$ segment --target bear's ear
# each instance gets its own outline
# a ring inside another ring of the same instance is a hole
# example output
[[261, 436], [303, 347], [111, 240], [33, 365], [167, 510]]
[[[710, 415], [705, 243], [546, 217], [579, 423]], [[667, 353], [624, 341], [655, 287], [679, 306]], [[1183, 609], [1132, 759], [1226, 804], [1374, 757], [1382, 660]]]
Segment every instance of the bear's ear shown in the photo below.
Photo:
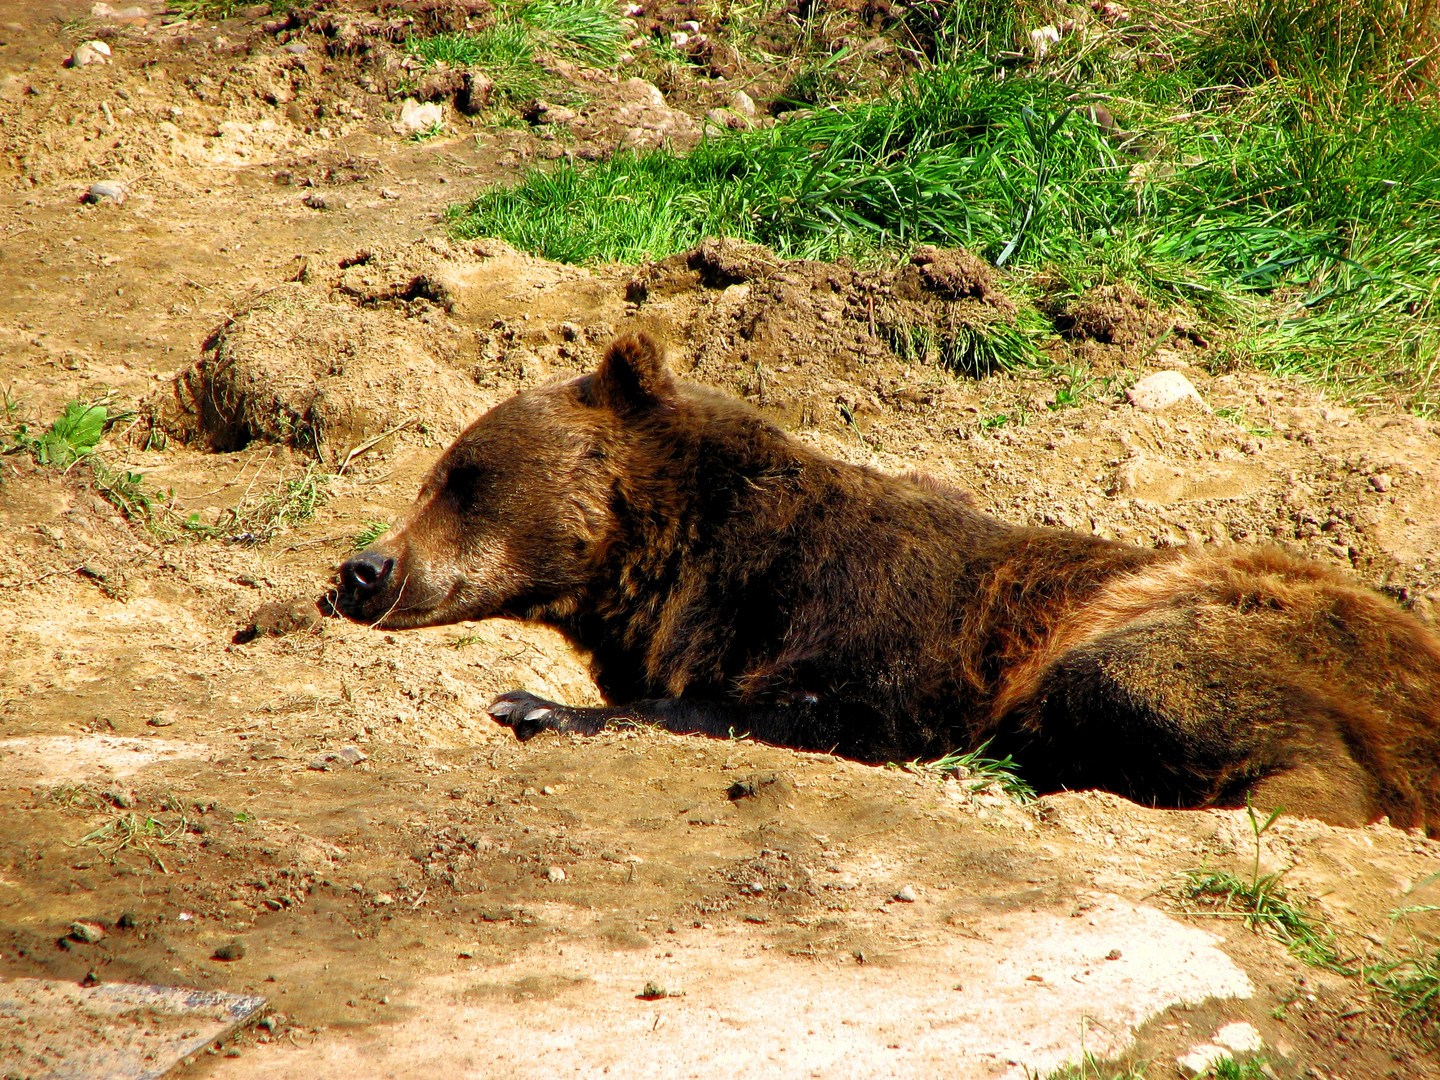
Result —
[[664, 345], [653, 336], [643, 332], [617, 338], [608, 349], [592, 382], [592, 400], [595, 405], [612, 407], [618, 411], [648, 407], [673, 400], [675, 392], [674, 380], [666, 366]]

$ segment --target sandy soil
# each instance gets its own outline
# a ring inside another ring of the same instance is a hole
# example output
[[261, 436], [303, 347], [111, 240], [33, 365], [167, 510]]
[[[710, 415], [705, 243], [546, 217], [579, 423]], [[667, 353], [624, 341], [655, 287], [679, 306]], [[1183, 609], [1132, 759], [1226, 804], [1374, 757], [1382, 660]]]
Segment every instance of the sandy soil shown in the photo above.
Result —
[[[518, 745], [482, 712], [492, 695], [519, 686], [573, 704], [599, 701], [582, 658], [545, 630], [501, 621], [389, 635], [328, 620], [240, 643], [260, 608], [318, 596], [364, 522], [392, 519], [440, 448], [486, 406], [521, 388], [588, 369], [615, 330], [642, 324], [666, 333], [679, 371], [748, 398], [827, 453], [890, 470], [920, 468], [968, 488], [996, 515], [1152, 544], [1277, 543], [1353, 572], [1431, 621], [1440, 609], [1440, 425], [1403, 414], [1358, 412], [1308, 389], [1242, 370], [1217, 375], [1210, 328], [1112, 289], [1055, 314], [1071, 336], [1053, 347], [1073, 374], [956, 376], [935, 359], [964, 329], [1014, 318], [1004, 278], [942, 251], [894, 267], [785, 263], [766, 252], [718, 244], [647, 267], [578, 268], [541, 262], [493, 241], [449, 243], [437, 218], [448, 204], [534, 160], [698, 133], [706, 112], [745, 88], [763, 102], [780, 77], [715, 48], [701, 79], [635, 65], [615, 78], [558, 65], [554, 76], [584, 98], [569, 132], [492, 126], [455, 108], [463, 87], [440, 87], [449, 133], [421, 144], [396, 135], [396, 40], [441, 9], [271, 18], [263, 4], [221, 24], [171, 18], [78, 22], [88, 5], [45, 0], [6, 5], [0, 35], [0, 377], [18, 422], [48, 423], [68, 400], [111, 394], [136, 416], [111, 431], [97, 459], [172, 494], [168, 536], [124, 517], [79, 467], [63, 475], [16, 453], [0, 458], [0, 975], [165, 983], [264, 994], [283, 1019], [189, 1065], [192, 1076], [479, 1075], [705, 1074], [762, 1062], [777, 1075], [1023, 1075], [1093, 1051], [1156, 1061], [1156, 1076], [1228, 1019], [1255, 1024], [1281, 1077], [1440, 1077], [1440, 1063], [1357, 981], [1306, 967], [1236, 920], [1188, 912], [1175, 886], [1202, 863], [1249, 875], [1255, 845], [1242, 813], [1157, 811], [1083, 792], [1020, 807], [996, 793], [812, 754], [631, 731]], [[1279, 870], [1356, 953], [1434, 946], [1435, 914], [1391, 912], [1439, 903], [1440, 844], [1382, 825], [1353, 832], [1286, 817], [1262, 841], [1262, 871]], [[313, 519], [258, 535], [236, 517], [317, 469], [333, 475]], [[1202, 401], [1150, 413], [1125, 403], [1124, 388], [1161, 368], [1185, 373]], [[76, 43], [104, 34], [113, 63], [63, 68]], [[90, 183], [125, 182], [124, 204], [81, 202]], [[107, 928], [94, 944], [67, 934], [78, 918]], [[874, 31], [836, 7], [830, 33]], [[671, 4], [644, 19], [679, 22], [693, 11]], [[762, 781], [751, 798], [726, 795], [744, 777]], [[209, 537], [173, 535], [192, 514]], [[664, 105], [629, 77], [663, 83]]]

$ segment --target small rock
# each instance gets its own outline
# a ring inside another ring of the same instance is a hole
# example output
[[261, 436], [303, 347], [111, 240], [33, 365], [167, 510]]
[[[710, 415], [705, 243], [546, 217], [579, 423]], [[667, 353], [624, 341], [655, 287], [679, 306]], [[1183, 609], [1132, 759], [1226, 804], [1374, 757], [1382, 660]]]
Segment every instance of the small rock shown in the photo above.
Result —
[[334, 762], [348, 766], [354, 765], [367, 760], [367, 755], [356, 746], [345, 746], [334, 755]]
[[101, 181], [90, 185], [82, 201], [89, 204], [96, 204], [108, 199], [117, 205], [122, 205], [127, 197], [127, 185], [118, 181]]
[[110, 47], [104, 42], [95, 40], [82, 43], [74, 49], [67, 62], [69, 67], [76, 68], [92, 65], [102, 65], [110, 63], [112, 54]]
[[583, 331], [580, 326], [572, 322], [565, 322], [561, 324], [559, 329], [564, 340], [568, 342], [574, 342], [582, 339], [583, 335]]
[[246, 954], [246, 947], [242, 940], [234, 940], [218, 946], [213, 954], [214, 959], [230, 962], [241, 960]]
[[694, 34], [700, 33], [701, 29], [701, 24], [696, 20], [685, 20], [676, 24], [678, 30]]
[[1213, 1043], [1237, 1053], [1252, 1053], [1263, 1049], [1263, 1040], [1257, 1028], [1247, 1022], [1239, 1021], [1224, 1025], [1218, 1029], [1212, 1037]]
[[545, 870], [545, 878], [551, 882], [560, 882], [566, 880], [566, 873], [563, 868], [556, 866], [551, 866]]
[[130, 929], [135, 927], [137, 923], [137, 917], [131, 912], [127, 911], [120, 915], [116, 923], [117, 927], [124, 929]]
[[546, 796], [552, 796], [556, 794], [556, 789], [550, 785], [545, 785], [540, 790], [540, 794]]
[[472, 959], [481, 954], [481, 947], [477, 941], [461, 947], [458, 951], [458, 956], [462, 958]]
[[378, 906], [393, 906], [395, 903], [395, 897], [387, 892], [382, 892], [375, 895], [373, 902]]
[[1231, 1057], [1231, 1053], [1223, 1047], [1207, 1043], [1194, 1046], [1185, 1054], [1176, 1059], [1176, 1064], [1181, 1074], [1191, 1080], [1209, 1072], [1221, 1061]]
[[1377, 492], [1384, 493], [1390, 491], [1392, 486], [1392, 481], [1388, 474], [1380, 473], [1369, 477], [1370, 486]]
[[1117, 948], [1109, 951], [1104, 958], [1105, 960], [1110, 961], [1119, 960], [1122, 956], [1121, 950]]
[[745, 886], [745, 889], [752, 894], [759, 895], [765, 891], [765, 887], [763, 883], [758, 881], [752, 881]]
[[303, 55], [308, 51], [308, 47], [304, 42], [298, 41], [291, 41], [281, 48], [283, 52], [294, 55]]
[[99, 942], [107, 935], [103, 927], [96, 923], [87, 921], [76, 921], [70, 925], [70, 936], [78, 941], [91, 944]]
[[690, 39], [690, 35], [685, 32], [678, 31], [670, 33], [670, 40], [673, 48], [680, 49], [687, 45]]
[[399, 200], [401, 197], [400, 193], [394, 191], [388, 188], [382, 188], [379, 193], [380, 197], [385, 200]]
[[1183, 401], [1190, 401], [1205, 409], [1203, 401], [1193, 385], [1183, 374], [1175, 371], [1159, 371], [1140, 379], [1126, 393], [1127, 398], [1134, 407], [1147, 411], [1160, 411]]
[[736, 91], [729, 100], [729, 108], [748, 119], [754, 119], [757, 114], [757, 108], [752, 98], [743, 91]]
[[913, 903], [917, 901], [917, 895], [913, 887], [907, 884], [900, 889], [895, 893], [893, 898], [897, 901], [905, 903]]
[[433, 127], [443, 122], [444, 113], [440, 104], [434, 102], [422, 104], [411, 98], [406, 98], [402, 104], [400, 117], [394, 129], [401, 135], [410, 135]]

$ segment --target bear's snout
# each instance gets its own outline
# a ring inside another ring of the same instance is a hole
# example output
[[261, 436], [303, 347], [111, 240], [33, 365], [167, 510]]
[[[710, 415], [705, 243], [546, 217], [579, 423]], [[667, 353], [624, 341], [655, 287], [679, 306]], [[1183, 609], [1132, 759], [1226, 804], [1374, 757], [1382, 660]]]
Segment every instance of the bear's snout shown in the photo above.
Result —
[[361, 595], [373, 593], [383, 587], [391, 576], [395, 563], [394, 559], [373, 550], [367, 550], [348, 560], [341, 566], [340, 571], [342, 586], [345, 590]]

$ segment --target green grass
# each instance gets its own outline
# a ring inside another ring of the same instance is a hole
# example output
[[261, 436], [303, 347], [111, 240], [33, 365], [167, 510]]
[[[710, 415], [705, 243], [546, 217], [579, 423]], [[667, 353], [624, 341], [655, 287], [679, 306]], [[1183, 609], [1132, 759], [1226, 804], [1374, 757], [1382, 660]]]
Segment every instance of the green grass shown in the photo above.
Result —
[[[1202, 868], [1186, 872], [1180, 891], [1181, 899], [1193, 905], [1188, 913], [1239, 917], [1253, 930], [1269, 932], [1303, 962], [1353, 979], [1388, 1006], [1394, 1018], [1427, 1045], [1440, 1046], [1440, 950], [1414, 933], [1407, 948], [1396, 949], [1387, 941], [1368, 940], [1382, 949], [1380, 958], [1343, 953], [1335, 933], [1313, 913], [1313, 904], [1297, 900], [1279, 883], [1285, 871], [1264, 875], [1260, 873], [1261, 839], [1283, 812], [1278, 808], [1262, 822], [1247, 799], [1247, 813], [1255, 844], [1248, 881], [1232, 873]], [[1411, 905], [1392, 911], [1392, 921], [1399, 922], [1414, 914], [1440, 911], [1438, 905]], [[1256, 1063], [1247, 1060], [1236, 1063], [1237, 1072], [1216, 1072], [1217, 1079], [1250, 1080], [1244, 1069]], [[1413, 892], [1440, 881], [1440, 872], [1416, 883], [1408, 891]]]
[[444, 63], [453, 67], [478, 67], [492, 80], [497, 97], [518, 103], [539, 96], [555, 86], [540, 64], [539, 53], [548, 52], [599, 67], [613, 66], [626, 38], [616, 5], [608, 0], [529, 0], [500, 7], [495, 23], [477, 32], [456, 32], [427, 37], [412, 37], [406, 42], [407, 51], [429, 64]]
[[941, 780], [954, 776], [972, 792], [994, 785], [1017, 802], [1026, 803], [1034, 800], [1036, 792], [1020, 775], [1015, 761], [1008, 755], [1003, 758], [993, 758], [986, 755], [988, 742], [972, 751], [950, 753], [936, 760], [925, 762], [918, 759], [892, 766]]
[[[533, 169], [514, 188], [493, 187], [449, 214], [457, 236], [495, 235], [550, 259], [578, 263], [637, 262], [685, 250], [709, 235], [728, 235], [766, 244], [783, 256], [832, 259], [929, 242], [964, 246], [1010, 269], [1042, 309], [1057, 291], [1072, 296], [1095, 284], [1126, 280], [1159, 302], [1184, 307], [1222, 327], [1226, 354], [1279, 373], [1322, 380], [1358, 401], [1397, 400], [1424, 414], [1440, 412], [1440, 313], [1434, 300], [1440, 275], [1440, 233], [1427, 225], [1440, 208], [1440, 120], [1423, 65], [1398, 62], [1404, 35], [1327, 21], [1342, 0], [1322, 0], [1298, 11], [1264, 0], [1178, 22], [1158, 16], [1133, 35], [1069, 36], [1028, 77], [997, 79], [991, 63], [964, 49], [873, 100], [814, 112], [763, 129], [712, 135], [687, 154], [659, 151]], [[997, 3], [946, 7], [961, 39], [1002, 37]], [[1101, 97], [1133, 137], [1105, 139], [1082, 107]], [[1384, 14], [1377, 0], [1343, 0], [1361, 22]]]
[[1332, 933], [1322, 922], [1308, 913], [1305, 905], [1293, 900], [1281, 881], [1286, 870], [1261, 875], [1262, 838], [1278, 820], [1283, 810], [1277, 808], [1262, 821], [1247, 797], [1247, 815], [1254, 839], [1254, 855], [1248, 881], [1228, 872], [1202, 868], [1188, 872], [1181, 893], [1183, 899], [1201, 906], [1191, 912], [1217, 915], [1237, 914], [1252, 929], [1269, 931], [1298, 958], [1311, 965], [1349, 975], [1358, 973], [1353, 962], [1341, 956]]
[[351, 546], [354, 551], [362, 551], [366, 549], [387, 532], [389, 528], [389, 523], [381, 521], [366, 521], [362, 523], [362, 528], [351, 538]]

